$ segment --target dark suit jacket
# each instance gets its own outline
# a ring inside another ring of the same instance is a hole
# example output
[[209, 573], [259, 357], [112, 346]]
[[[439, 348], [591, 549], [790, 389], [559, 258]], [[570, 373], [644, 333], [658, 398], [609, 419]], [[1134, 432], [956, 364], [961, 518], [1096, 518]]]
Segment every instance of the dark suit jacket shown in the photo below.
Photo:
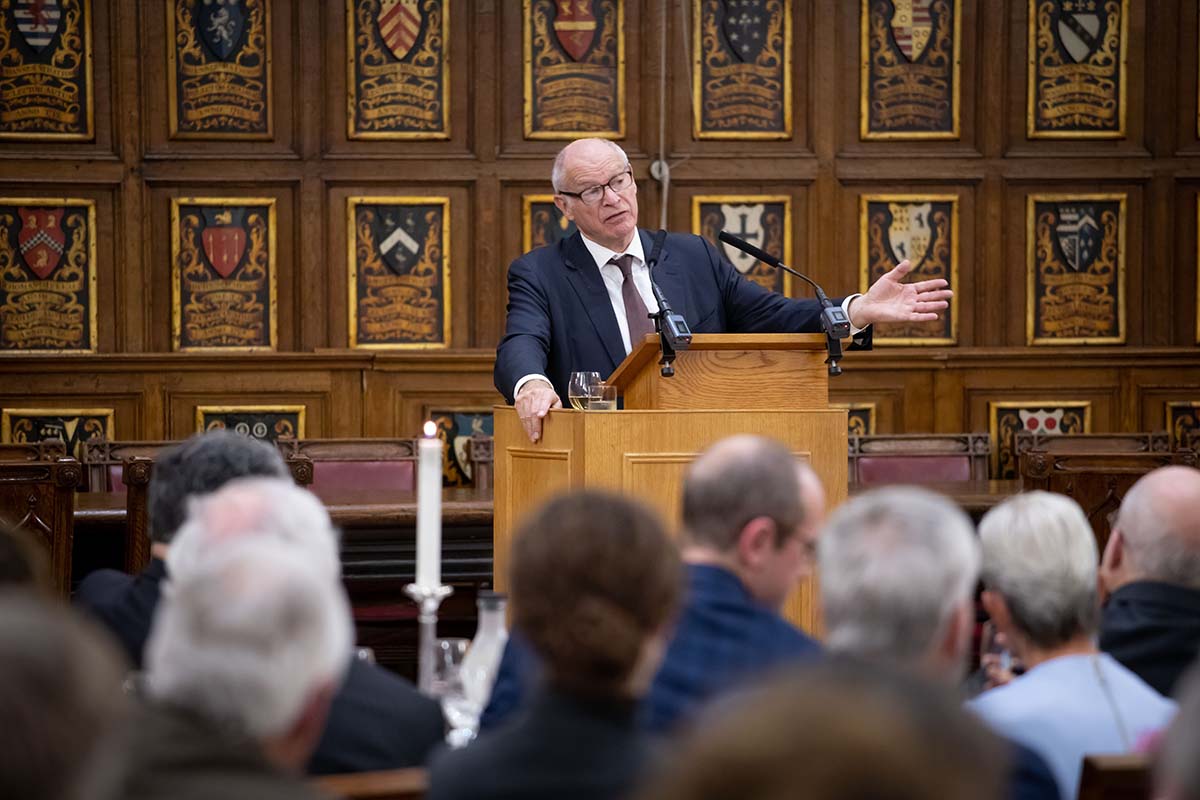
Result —
[[131, 730], [132, 740], [127, 750], [132, 761], [120, 796], [125, 800], [251, 800], [314, 800], [325, 797], [298, 777], [282, 773], [269, 763], [255, 742], [233, 735], [200, 716], [178, 708], [150, 703], [139, 710]]
[[[344, 681], [331, 705], [325, 731], [307, 767], [312, 775], [399, 768], [424, 765], [434, 747], [443, 740], [444, 723], [439, 704], [419, 693], [409, 682], [379, 666], [353, 658]], [[80, 585], [75, 601], [112, 631], [128, 651], [132, 662], [141, 669], [145, 645], [166, 574], [165, 563], [155, 558], [138, 577], [105, 569], [88, 575]]]
[[649, 742], [636, 728], [634, 704], [610, 698], [586, 699], [560, 690], [546, 689], [511, 723], [481, 737], [463, 750], [445, 751], [433, 760], [428, 800], [529, 800], [570, 798], [574, 800], [617, 800], [628, 796], [651, 759]]
[[[602, 277], [578, 232], [556, 244], [533, 250], [511, 263], [508, 274], [508, 314], [505, 334], [498, 347], [494, 376], [496, 387], [511, 404], [516, 381], [534, 372], [548, 377], [566, 406], [568, 377], [572, 371], [596, 371], [607, 377], [626, 358], [620, 332]], [[668, 234], [653, 276], [676, 312], [683, 315], [694, 333], [744, 332], [820, 332], [820, 307], [816, 300], [786, 298], [745, 279], [707, 240], [691, 234]], [[855, 347], [870, 347], [870, 328], [856, 338]], [[652, 234], [639, 228], [645, 253], [650, 254]]]
[[1200, 653], [1200, 591], [1162, 582], [1138, 581], [1123, 586], [1111, 595], [1102, 612], [1099, 646], [1164, 696], [1171, 697], [1179, 679]]

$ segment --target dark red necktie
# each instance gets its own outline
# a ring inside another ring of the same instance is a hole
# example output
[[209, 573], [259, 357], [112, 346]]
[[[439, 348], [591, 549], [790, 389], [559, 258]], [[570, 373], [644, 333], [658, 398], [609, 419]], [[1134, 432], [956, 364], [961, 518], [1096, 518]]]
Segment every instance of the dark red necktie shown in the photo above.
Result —
[[622, 298], [624, 303], [630, 340], [631, 349], [637, 347], [646, 335], [653, 334], [655, 330], [653, 321], [649, 317], [649, 312], [633, 280], [631, 272], [634, 260], [634, 256], [627, 254], [612, 258], [611, 262], [617, 265], [623, 275], [622, 290]]

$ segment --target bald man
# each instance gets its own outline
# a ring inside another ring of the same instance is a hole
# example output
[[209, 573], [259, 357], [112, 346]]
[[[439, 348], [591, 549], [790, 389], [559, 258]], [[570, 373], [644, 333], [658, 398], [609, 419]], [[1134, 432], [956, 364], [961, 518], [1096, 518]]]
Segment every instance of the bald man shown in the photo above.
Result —
[[1102, 558], [1099, 576], [1102, 597], [1107, 597], [1100, 626], [1100, 647], [1161, 693], [1171, 697], [1181, 675], [1200, 653], [1200, 470], [1183, 466], [1169, 466], [1154, 471], [1141, 478], [1126, 494]]
[[[539, 441], [544, 414], [568, 401], [567, 386], [572, 371], [595, 371], [608, 377], [634, 347], [655, 330], [646, 314], [658, 311], [646, 261], [652, 250], [653, 232], [638, 229], [637, 187], [628, 157], [614, 141], [582, 138], [567, 145], [557, 156], [551, 173], [556, 206], [578, 229], [574, 235], [521, 256], [509, 266], [506, 332], [498, 347], [494, 378], [497, 389], [515, 406], [530, 441]], [[668, 234], [653, 275], [666, 297], [695, 333], [741, 332], [748, 333], [821, 332], [821, 309], [816, 300], [788, 298], [747, 280], [707, 240], [691, 234]], [[902, 283], [912, 266], [906, 259], [864, 293], [840, 301], [850, 320], [857, 347], [870, 347], [869, 326], [876, 322], [912, 322], [936, 320], [952, 295], [944, 279]]]

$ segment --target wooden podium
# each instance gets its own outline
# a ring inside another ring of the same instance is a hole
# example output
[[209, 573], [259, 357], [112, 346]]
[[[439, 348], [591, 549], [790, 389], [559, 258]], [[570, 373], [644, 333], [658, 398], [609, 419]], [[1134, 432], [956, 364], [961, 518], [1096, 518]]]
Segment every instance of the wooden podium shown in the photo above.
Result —
[[[544, 420], [542, 439], [531, 444], [512, 406], [495, 406], [494, 573], [497, 589], [507, 590], [511, 536], [522, 516], [556, 493], [573, 488], [603, 488], [634, 496], [658, 511], [674, 527], [678, 525], [683, 477], [688, 464], [711, 443], [730, 435], [747, 432], [777, 438], [812, 465], [825, 485], [830, 509], [845, 499], [847, 489], [847, 412], [828, 408], [828, 382], [824, 336], [807, 334], [696, 334], [689, 349], [678, 354], [673, 378], [661, 377], [657, 336], [647, 336], [609, 378], [624, 398], [623, 411], [552, 410]], [[812, 633], [819, 632], [814, 580], [799, 587], [786, 603], [785, 616]]]

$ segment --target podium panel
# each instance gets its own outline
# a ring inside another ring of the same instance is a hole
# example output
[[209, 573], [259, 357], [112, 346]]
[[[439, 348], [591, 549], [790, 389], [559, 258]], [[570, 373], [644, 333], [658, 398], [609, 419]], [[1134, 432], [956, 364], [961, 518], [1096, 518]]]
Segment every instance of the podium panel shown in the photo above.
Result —
[[[494, 407], [495, 454], [495, 584], [501, 592], [507, 589], [511, 536], [523, 516], [553, 495], [568, 489], [593, 488], [610, 490], [635, 497], [656, 510], [673, 529], [679, 528], [682, 481], [688, 465], [707, 447], [726, 436], [745, 433], [769, 436], [787, 444], [798, 457], [810, 463], [824, 483], [830, 508], [845, 500], [847, 481], [846, 410], [821, 408], [805, 410], [695, 410], [551, 411], [544, 421], [542, 439], [536, 444], [529, 441], [512, 406]], [[820, 630], [814, 581], [809, 580], [788, 599], [784, 616], [812, 633]]]

